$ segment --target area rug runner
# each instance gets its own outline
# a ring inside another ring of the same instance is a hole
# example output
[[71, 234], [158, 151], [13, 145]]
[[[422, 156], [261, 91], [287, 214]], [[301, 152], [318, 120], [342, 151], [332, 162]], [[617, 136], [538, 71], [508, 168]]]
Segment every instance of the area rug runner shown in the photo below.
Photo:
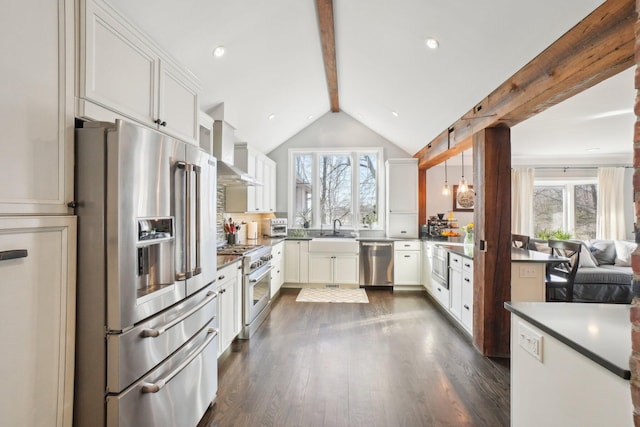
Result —
[[296, 299], [296, 302], [321, 302], [344, 303], [369, 303], [367, 295], [364, 289], [358, 288], [354, 289], [330, 288], [302, 288]]

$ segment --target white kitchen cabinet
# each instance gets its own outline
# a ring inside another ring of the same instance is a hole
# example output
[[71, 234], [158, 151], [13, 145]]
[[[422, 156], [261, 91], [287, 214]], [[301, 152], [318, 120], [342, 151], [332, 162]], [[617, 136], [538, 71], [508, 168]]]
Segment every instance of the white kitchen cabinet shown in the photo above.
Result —
[[460, 321], [462, 317], [462, 256], [453, 253], [449, 253], [449, 275], [450, 297], [450, 304], [449, 308], [450, 312], [456, 319]]
[[271, 272], [271, 296], [272, 298], [277, 295], [284, 281], [284, 242], [280, 242], [272, 247], [271, 255], [273, 256], [271, 261], [273, 268]]
[[461, 312], [461, 323], [471, 334], [473, 330], [473, 294], [474, 290], [473, 285], [473, 261], [467, 258], [463, 258], [462, 261], [463, 265], [462, 272], [462, 290], [461, 303], [462, 307]]
[[387, 195], [387, 208], [390, 213], [413, 213], [418, 211], [418, 160], [414, 158], [409, 158], [405, 159], [390, 159], [386, 161]]
[[284, 283], [307, 283], [309, 280], [309, 241], [303, 240], [287, 240], [285, 243], [285, 266]]
[[199, 136], [198, 140], [200, 148], [212, 155], [214, 155], [213, 145], [214, 119], [210, 116], [203, 112], [199, 112]]
[[225, 211], [230, 212], [260, 213], [275, 212], [275, 207], [276, 188], [275, 183], [276, 166], [275, 162], [263, 154], [258, 152], [250, 147], [245, 143], [236, 143], [234, 147], [234, 165], [256, 179], [261, 184], [256, 186], [227, 186], [225, 190], [226, 194]]
[[421, 246], [419, 241], [394, 241], [394, 286], [401, 285], [412, 285], [421, 286]]
[[122, 118], [136, 121], [159, 130], [184, 141], [198, 145], [199, 133], [199, 102], [198, 98], [199, 82], [190, 72], [182, 68], [145, 35], [127, 22], [118, 12], [100, 0], [86, 0], [81, 2], [79, 33], [80, 43], [79, 55], [78, 116], [89, 119], [109, 121]]
[[[0, 370], [0, 426], [44, 426], [68, 427], [72, 426], [74, 372], [76, 263], [76, 216], [25, 217], [0, 217], [0, 259], [0, 284], [2, 295], [0, 302], [0, 341], [2, 345], [2, 362]], [[12, 254], [19, 257], [10, 259]]]
[[218, 357], [227, 349], [235, 337], [239, 334], [241, 326], [240, 320], [242, 315], [238, 312], [238, 302], [242, 294], [240, 285], [237, 279], [237, 274], [239, 261], [219, 269], [217, 273], [216, 292], [218, 292], [217, 302], [218, 306], [218, 315], [219, 341]]
[[433, 251], [433, 245], [429, 242], [423, 242], [422, 253], [422, 268], [423, 284], [426, 290], [433, 294], [434, 290], [433, 284], [434, 282], [431, 276], [432, 272], [431, 265], [432, 267]]
[[338, 284], [359, 284], [359, 262], [358, 254], [338, 253], [309, 253], [309, 283]]
[[73, 146], [74, 106], [73, 99], [74, 77], [74, 2], [70, 0], [38, 1], [4, 3], [5, 7], [0, 17], [0, 33], [3, 57], [0, 87], [0, 109], [2, 113], [3, 134], [0, 144], [0, 158], [4, 159], [0, 172], [0, 211], [4, 214], [69, 214], [73, 211], [66, 205], [73, 199]]
[[418, 238], [418, 163], [417, 159], [411, 158], [409, 159], [390, 159], [386, 161], [386, 228], [388, 237], [411, 238]]

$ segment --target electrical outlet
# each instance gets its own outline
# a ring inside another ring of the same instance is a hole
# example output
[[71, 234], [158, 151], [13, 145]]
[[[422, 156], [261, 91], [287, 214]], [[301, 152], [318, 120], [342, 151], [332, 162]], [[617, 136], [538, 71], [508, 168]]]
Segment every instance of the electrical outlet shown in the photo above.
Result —
[[518, 327], [518, 343], [526, 352], [530, 354], [535, 358], [542, 362], [543, 348], [543, 336], [521, 322], [519, 322]]
[[520, 278], [533, 278], [537, 277], [537, 272], [535, 266], [527, 265], [521, 265], [519, 270], [519, 274]]

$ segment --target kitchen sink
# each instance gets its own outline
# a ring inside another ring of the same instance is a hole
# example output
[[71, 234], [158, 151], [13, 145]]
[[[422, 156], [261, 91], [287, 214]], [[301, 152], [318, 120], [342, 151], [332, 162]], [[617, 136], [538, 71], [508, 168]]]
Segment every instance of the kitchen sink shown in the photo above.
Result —
[[342, 237], [329, 236], [325, 237], [314, 237], [309, 243], [309, 252], [352, 252], [357, 253], [359, 248], [359, 244], [354, 237], [349, 238], [346, 235]]
[[333, 233], [329, 234], [315, 236], [312, 238], [326, 239], [330, 239], [334, 238], [339, 239], [352, 238], [356, 238], [348, 234], [339, 233], [337, 234], [331, 234]]

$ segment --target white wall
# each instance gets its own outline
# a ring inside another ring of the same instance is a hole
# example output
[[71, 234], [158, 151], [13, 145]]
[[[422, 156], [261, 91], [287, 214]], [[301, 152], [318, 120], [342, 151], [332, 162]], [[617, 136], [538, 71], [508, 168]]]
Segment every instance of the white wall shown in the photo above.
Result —
[[300, 148], [354, 147], [383, 147], [383, 160], [391, 158], [407, 158], [413, 156], [362, 124], [344, 112], [334, 113], [329, 112], [289, 139], [268, 154], [277, 164], [277, 178], [276, 183], [277, 191], [276, 209], [278, 213], [287, 211], [287, 193], [289, 188], [288, 177], [288, 150]]
[[[446, 217], [453, 207], [453, 195], [444, 196], [441, 191], [445, 179], [444, 162], [427, 170], [426, 176], [427, 190], [426, 205], [427, 217], [440, 213], [444, 213]], [[453, 190], [453, 185], [457, 185], [461, 177], [461, 160], [459, 155], [447, 161], [447, 167], [448, 183], [451, 190]], [[468, 184], [473, 185], [473, 168], [471, 155], [465, 155], [465, 170], [464, 175]], [[473, 212], [454, 212], [454, 216], [458, 221], [459, 227], [473, 222]]]

